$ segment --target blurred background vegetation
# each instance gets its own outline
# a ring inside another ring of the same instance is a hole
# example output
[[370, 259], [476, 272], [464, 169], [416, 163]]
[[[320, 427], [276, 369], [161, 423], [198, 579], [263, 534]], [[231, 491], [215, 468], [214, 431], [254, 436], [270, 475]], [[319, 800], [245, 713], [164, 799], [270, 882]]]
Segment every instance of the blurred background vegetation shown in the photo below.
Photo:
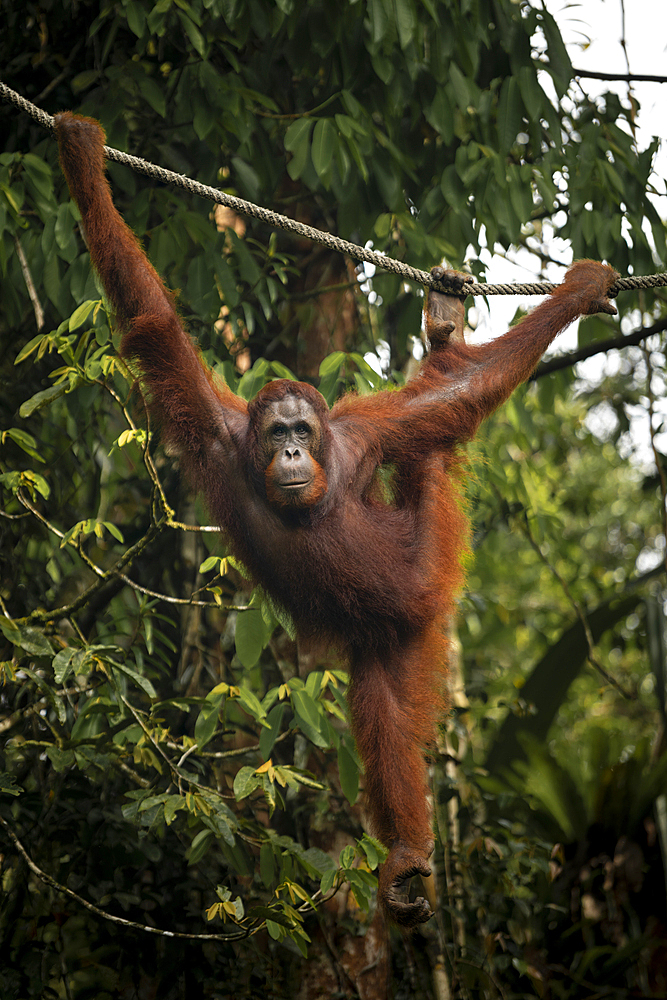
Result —
[[[663, 997], [667, 993], [664, 594], [666, 499], [663, 425], [665, 292], [622, 293], [618, 319], [594, 317], [579, 325], [579, 351], [545, 365], [484, 428], [469, 458], [474, 554], [457, 624], [459, 653], [451, 672], [451, 708], [432, 764], [438, 901], [436, 917], [408, 938], [386, 928], [373, 900], [380, 846], [363, 834], [363, 782], [345, 723], [345, 673], [317, 650], [298, 648], [279, 610], [252, 594], [214, 529], [181, 483], [176, 465], [145, 433], [142, 408], [114, 354], [113, 336], [60, 169], [53, 136], [7, 103], [1, 105], [0, 204], [0, 431], [2, 647], [0, 817], [2, 868], [0, 992], [5, 998], [391, 997]], [[565, 254], [609, 260], [623, 275], [665, 270], [665, 224], [655, 206], [654, 143], [641, 150], [635, 139], [637, 104], [608, 93], [591, 100], [579, 85], [555, 19], [535, 0], [203, 0], [1, 1], [0, 61], [3, 82], [50, 114], [68, 108], [100, 119], [109, 144], [426, 270], [443, 259], [484, 279], [483, 252], [530, 253], [535, 269], [557, 275]], [[421, 289], [112, 164], [109, 173], [116, 203], [178, 299], [180, 313], [216, 371], [246, 397], [286, 371], [320, 385], [330, 402], [349, 386], [365, 392], [407, 377], [419, 353]], [[479, 299], [468, 311], [472, 337], [488, 336]]]

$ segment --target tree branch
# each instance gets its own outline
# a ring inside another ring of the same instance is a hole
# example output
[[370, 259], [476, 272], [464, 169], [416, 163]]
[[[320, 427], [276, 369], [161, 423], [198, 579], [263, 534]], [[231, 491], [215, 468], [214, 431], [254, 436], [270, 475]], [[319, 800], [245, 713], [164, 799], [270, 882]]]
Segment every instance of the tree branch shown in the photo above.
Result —
[[194, 940], [202, 940], [226, 942], [248, 937], [248, 931], [236, 932], [228, 935], [214, 934], [195, 934], [165, 930], [136, 922], [113, 915], [99, 908], [57, 881], [37, 866], [27, 852], [7, 821], [0, 814], [0, 823], [4, 828], [7, 835], [29, 868], [41, 881], [58, 892], [68, 896], [96, 915], [108, 921], [127, 927], [151, 934], [171, 938]]
[[650, 336], [667, 330], [667, 319], [663, 319], [647, 328], [642, 327], [631, 334], [612, 337], [602, 341], [597, 341], [578, 350], [549, 360], [540, 364], [530, 379], [534, 380], [572, 366], [581, 361], [601, 353], [605, 353], [613, 349], [620, 349], [630, 346], [637, 346]]
[[652, 74], [620, 73], [581, 70], [573, 68], [573, 75], [577, 77], [610, 81], [631, 82], [648, 82], [667, 83], [667, 76]]

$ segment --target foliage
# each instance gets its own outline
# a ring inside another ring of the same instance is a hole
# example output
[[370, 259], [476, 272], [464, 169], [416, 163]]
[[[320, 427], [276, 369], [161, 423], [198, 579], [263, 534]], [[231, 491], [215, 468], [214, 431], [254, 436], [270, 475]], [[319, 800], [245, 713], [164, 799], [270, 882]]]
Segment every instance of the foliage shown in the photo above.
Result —
[[[6, 141], [0, 159], [2, 597], [2, 753], [0, 815], [3, 861], [0, 992], [9, 997], [226, 996], [348, 994], [383, 996], [368, 967], [385, 976], [389, 962], [372, 891], [383, 848], [362, 832], [357, 758], [345, 722], [345, 674], [319, 651], [298, 650], [285, 615], [248, 586], [216, 533], [182, 488], [174, 459], [164, 455], [114, 350], [115, 331], [104, 308], [48, 133], [5, 104], [0, 110]], [[444, 968], [454, 996], [583, 996], [593, 981], [610, 996], [659, 995], [664, 932], [663, 847], [667, 840], [664, 762], [665, 685], [662, 609], [665, 489], [657, 398], [663, 391], [665, 300], [660, 291], [621, 296], [622, 327], [655, 330], [647, 345], [609, 356], [605, 370], [568, 369], [521, 391], [490, 424], [471, 458], [475, 560], [461, 604], [464, 694], [453, 671], [453, 712], [435, 772], [438, 872], [447, 874], [440, 913], [411, 944], [392, 939], [395, 996], [430, 996]], [[556, 22], [541, 5], [505, 0], [349, 0], [336, 6], [315, 0], [181, 0], [13, 4], [3, 0], [2, 81], [50, 113], [72, 107], [104, 122], [110, 144], [425, 269], [444, 258], [483, 277], [482, 249], [527, 249], [546, 265], [555, 235], [570, 243], [574, 255], [608, 259], [623, 273], [649, 274], [665, 256], [665, 227], [651, 199], [654, 144], [640, 152], [633, 139], [634, 107], [612, 94], [591, 101], [576, 83]], [[179, 309], [210, 364], [246, 399], [275, 376], [317, 380], [329, 403], [350, 386], [363, 393], [406, 377], [419, 331], [420, 294], [393, 276], [357, 269], [336, 254], [224, 213], [189, 195], [110, 165], [114, 199], [178, 299]], [[606, 316], [580, 324], [581, 346], [618, 335], [618, 327]], [[653, 426], [637, 435], [639, 409]], [[47, 884], [11, 839], [16, 836]]]

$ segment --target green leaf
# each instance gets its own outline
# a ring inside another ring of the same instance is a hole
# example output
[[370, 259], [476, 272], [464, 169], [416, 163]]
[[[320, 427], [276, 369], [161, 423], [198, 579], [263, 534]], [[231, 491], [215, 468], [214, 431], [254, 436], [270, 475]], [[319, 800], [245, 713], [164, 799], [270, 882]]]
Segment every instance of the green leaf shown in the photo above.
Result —
[[68, 383], [62, 383], [50, 387], [35, 394], [21, 405], [19, 409], [19, 415], [25, 420], [41, 409], [49, 405], [69, 391], [70, 387]]
[[471, 94], [468, 81], [456, 63], [451, 63], [450, 68], [450, 79], [454, 94], [456, 103], [461, 111], [467, 113], [469, 105], [471, 104]]
[[124, 542], [124, 538], [122, 533], [118, 527], [111, 522], [105, 521], [101, 523], [105, 529], [118, 541], [122, 544]]
[[444, 87], [439, 87], [430, 106], [424, 109], [424, 115], [431, 126], [439, 133], [446, 144], [448, 144], [452, 141], [454, 134], [454, 111], [451, 100]]
[[313, 847], [299, 853], [298, 858], [302, 865], [311, 877], [316, 878], [328, 872], [336, 872], [337, 867], [331, 856], [324, 851], [318, 848]]
[[[287, 145], [289, 139], [292, 155], [287, 165], [288, 174], [292, 180], [297, 180], [303, 176], [309, 168], [311, 163], [310, 138], [310, 132], [314, 123], [313, 119], [301, 119], [288, 128], [285, 139], [285, 146], [289, 149]], [[290, 131], [297, 125], [301, 126], [297, 133], [290, 135]]]
[[275, 374], [280, 378], [284, 378], [290, 380], [295, 381], [296, 377], [292, 371], [283, 364], [277, 361], [271, 361], [271, 368], [274, 374]]
[[368, 0], [367, 9], [370, 21], [371, 39], [374, 45], [377, 45], [383, 38], [386, 33], [389, 26], [389, 21], [385, 5], [382, 0]]
[[547, 749], [530, 735], [525, 733], [519, 738], [528, 758], [528, 762], [521, 762], [527, 790], [538, 800], [558, 825], [564, 836], [565, 842], [571, 842], [583, 835], [591, 818], [587, 816], [585, 806], [571, 776], [551, 755]]
[[210, 830], [206, 829], [199, 832], [194, 839], [187, 853], [188, 861], [189, 865], [197, 864], [205, 855], [214, 842], [213, 834]]
[[72, 240], [73, 221], [68, 203], [62, 203], [58, 207], [54, 232], [56, 240], [56, 245], [63, 251]]
[[33, 153], [28, 152], [22, 158], [22, 164], [31, 175], [33, 180], [37, 177], [41, 177], [43, 181], [52, 180], [53, 177], [51, 167], [40, 157]]
[[460, 177], [454, 164], [450, 164], [443, 172], [440, 184], [441, 190], [448, 204], [453, 208], [464, 212], [467, 208], [468, 193]]
[[207, 694], [195, 724], [194, 735], [199, 749], [203, 748], [213, 736], [217, 727], [221, 708], [229, 689], [227, 684], [217, 685], [217, 686]]
[[362, 839], [360, 845], [366, 855], [369, 866], [374, 871], [387, 857], [387, 851], [379, 841], [365, 833]]
[[283, 930], [280, 925], [273, 920], [269, 919], [266, 919], [266, 928], [269, 935], [273, 940], [280, 941], [285, 935]]
[[572, 65], [561, 35], [560, 30], [553, 16], [543, 7], [540, 11], [540, 21], [546, 39], [548, 60], [547, 68], [551, 74], [559, 97], [564, 95], [572, 77]]
[[255, 169], [245, 160], [237, 156], [232, 158], [232, 167], [234, 172], [234, 176], [239, 180], [240, 184], [250, 199], [256, 201], [260, 198], [261, 182], [259, 176]]
[[128, 26], [135, 35], [140, 38], [144, 32], [146, 24], [146, 12], [143, 4], [135, 0], [130, 0], [125, 7], [125, 13], [127, 20]]
[[259, 358], [252, 368], [245, 372], [238, 384], [237, 391], [238, 395], [247, 400], [253, 399], [256, 394], [266, 383], [269, 379], [270, 371], [270, 364], [265, 358]]
[[30, 434], [18, 428], [9, 428], [5, 433], [6, 437], [12, 440], [27, 454], [35, 460], [43, 463], [45, 460], [36, 450], [36, 441]]
[[166, 101], [165, 96], [160, 87], [153, 78], [144, 75], [139, 82], [139, 87], [141, 94], [146, 100], [157, 114], [164, 118], [166, 114]]
[[412, 0], [393, 0], [395, 21], [398, 33], [399, 41], [401, 48], [404, 49], [413, 41], [416, 25], [416, 14]]
[[310, 133], [314, 124], [314, 119], [309, 117], [303, 117], [296, 120], [290, 125], [286, 131], [284, 141], [284, 146], [287, 151], [294, 153], [301, 148], [304, 142], [309, 143]]
[[245, 798], [262, 785], [262, 777], [256, 774], [254, 769], [248, 766], [244, 766], [236, 774], [233, 785], [233, 789], [236, 800], [240, 801]]
[[32, 353], [40, 347], [43, 341], [49, 342], [49, 338], [46, 338], [43, 334], [39, 334], [33, 338], [21, 349], [14, 362], [15, 366], [19, 364]]
[[53, 656], [53, 649], [48, 639], [36, 628], [29, 626], [18, 626], [9, 619], [0, 616], [0, 629], [9, 641], [23, 649], [30, 654], [36, 656]]
[[219, 556], [210, 556], [203, 561], [199, 567], [199, 572], [203, 574], [207, 573], [214, 569], [218, 572], [220, 572], [220, 565], [221, 561]]
[[237, 700], [249, 714], [259, 722], [264, 723], [266, 716], [266, 712], [256, 695], [247, 686], [243, 686], [238, 689]]
[[497, 122], [499, 147], [501, 153], [507, 153], [515, 142], [517, 134], [521, 130], [522, 118], [522, 104], [518, 85], [515, 77], [507, 77], [503, 83], [499, 98]]
[[341, 785], [342, 790], [350, 804], [353, 805], [357, 799], [359, 788], [359, 770], [356, 761], [347, 748], [343, 740], [341, 740], [338, 749], [338, 766]]
[[74, 667], [73, 658], [77, 652], [76, 648], [69, 647], [59, 651], [53, 659], [54, 678], [57, 684], [62, 684], [67, 677], [72, 671]]
[[255, 259], [251, 253], [246, 242], [238, 237], [234, 230], [229, 230], [228, 235], [233, 245], [241, 276], [251, 287], [255, 286], [262, 276], [262, 273]]
[[70, 83], [73, 93], [78, 94], [85, 90], [98, 80], [100, 76], [100, 71], [95, 69], [96, 70], [87, 70], [80, 73], [73, 77]]
[[193, 47], [202, 58], [205, 56], [206, 44], [203, 36], [191, 19], [185, 12], [179, 10], [178, 15], [182, 26]]
[[318, 119], [314, 129], [311, 153], [313, 164], [320, 180], [327, 184], [329, 179], [334, 151], [337, 141], [336, 130], [330, 118]]
[[115, 673], [121, 672], [133, 680], [149, 697], [156, 698], [157, 694], [150, 680], [141, 674], [131, 668], [125, 663], [120, 663], [114, 660], [107, 661]]
[[339, 860], [338, 864], [340, 868], [347, 870], [351, 868], [355, 861], [355, 850], [353, 846], [347, 844], [341, 851], [339, 855]]
[[47, 748], [46, 753], [55, 771], [61, 773], [76, 764], [76, 758], [74, 750], [70, 749], [63, 750], [55, 746]]
[[323, 895], [326, 895], [332, 889], [336, 879], [337, 870], [335, 867], [323, 875], [320, 882], [320, 890]]
[[257, 663], [272, 634], [273, 629], [266, 624], [259, 608], [250, 608], [237, 614], [235, 640], [237, 653], [243, 666], [249, 669]]
[[356, 129], [354, 120], [348, 116], [337, 113], [334, 117], [335, 122], [339, 130], [345, 138], [349, 139], [354, 136]]
[[[305, 689], [298, 689], [291, 692], [292, 704], [299, 727], [306, 736], [317, 746], [324, 747], [329, 745], [327, 721], [318, 708], [317, 704]], [[326, 736], [323, 731], [326, 731]]]
[[68, 328], [70, 332], [74, 331], [83, 325], [90, 315], [99, 304], [99, 300], [88, 300], [80, 305], [74, 312], [69, 319]]
[[333, 373], [337, 375], [347, 356], [345, 352], [341, 351], [336, 351], [324, 358], [319, 367], [319, 377], [322, 378]]
[[184, 800], [180, 795], [169, 795], [164, 806], [164, 813], [165, 823], [169, 826], [173, 822], [178, 811], [186, 808]]
[[344, 89], [341, 93], [341, 98], [348, 114], [357, 125], [366, 118], [366, 114], [364, 108], [351, 91]]
[[33, 495], [35, 490], [47, 499], [50, 494], [50, 487], [44, 478], [31, 470], [23, 472], [13, 472], [0, 474], [0, 481], [5, 487], [8, 490], [15, 493], [22, 487], [27, 488]]
[[260, 876], [265, 887], [270, 889], [276, 880], [277, 873], [273, 848], [269, 843], [262, 843], [260, 850]]
[[539, 82], [536, 69], [532, 66], [522, 66], [519, 71], [517, 76], [519, 88], [524, 107], [531, 121], [539, 121], [542, 116], [542, 111], [546, 96]]
[[273, 747], [281, 729], [282, 721], [286, 706], [284, 702], [272, 707], [266, 718], [268, 728], [263, 728], [260, 734], [259, 741], [259, 746], [261, 754], [265, 761], [269, 759]]
[[230, 309], [234, 309], [240, 302], [240, 294], [236, 282], [237, 281], [235, 273], [224, 256], [215, 255], [213, 262], [214, 272], [220, 286], [220, 290], [224, 298], [226, 304]]

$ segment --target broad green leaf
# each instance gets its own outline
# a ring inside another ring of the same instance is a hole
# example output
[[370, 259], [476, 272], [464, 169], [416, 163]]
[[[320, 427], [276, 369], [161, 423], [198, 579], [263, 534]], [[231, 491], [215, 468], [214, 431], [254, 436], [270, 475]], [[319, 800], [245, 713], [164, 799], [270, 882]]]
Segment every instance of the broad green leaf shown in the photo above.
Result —
[[284, 702], [272, 707], [266, 718], [268, 724], [268, 728], [262, 728], [259, 739], [259, 743], [260, 751], [264, 760], [268, 760], [276, 740], [281, 730], [282, 721], [286, 706]]
[[0, 628], [7, 639], [30, 654], [36, 656], [53, 656], [53, 650], [49, 640], [37, 629], [31, 626], [18, 626], [9, 619], [0, 616]]
[[265, 358], [259, 358], [252, 368], [245, 372], [239, 382], [237, 389], [238, 395], [247, 400], [251, 400], [270, 378], [270, 364]]
[[235, 797], [237, 801], [241, 801], [262, 785], [262, 776], [256, 774], [254, 769], [248, 766], [243, 766], [237, 773], [234, 780], [233, 788]]
[[299, 727], [306, 736], [316, 745], [322, 747], [329, 745], [328, 728], [326, 717], [321, 713], [312, 698], [305, 689], [299, 689], [292, 692], [291, 697], [292, 704]]
[[559, 97], [563, 96], [572, 77], [572, 65], [561, 35], [558, 25], [554, 18], [543, 6], [540, 11], [540, 21], [547, 43], [548, 62], [547, 67], [554, 81]]
[[357, 799], [359, 788], [359, 770], [356, 761], [347, 749], [342, 739], [338, 748], [338, 766], [341, 785], [342, 790], [350, 804], [353, 805]]
[[114, 660], [109, 660], [108, 662], [115, 672], [124, 674], [131, 679], [151, 698], [156, 698], [157, 694], [150, 680], [146, 677], [131, 668], [125, 663], [120, 663]]
[[454, 131], [454, 111], [450, 97], [445, 87], [439, 87], [430, 106], [424, 110], [424, 115], [429, 123], [442, 137], [445, 143], [450, 143], [453, 137]]
[[166, 114], [166, 99], [162, 89], [158, 83], [151, 77], [143, 76], [139, 82], [139, 87], [142, 95], [157, 114], [164, 118]]
[[336, 351], [324, 358], [319, 367], [319, 376], [322, 378], [333, 373], [337, 375], [346, 358], [345, 352], [341, 351]]
[[542, 113], [542, 109], [546, 99], [546, 96], [540, 85], [536, 71], [532, 65], [530, 66], [522, 66], [519, 71], [517, 76], [519, 88], [524, 106], [531, 120], [538, 121]]
[[263, 843], [260, 849], [260, 875], [263, 883], [266, 888], [270, 888], [276, 880], [276, 867], [274, 853], [272, 846], [268, 843]]
[[126, 4], [124, 9], [127, 20], [128, 26], [133, 33], [138, 37], [142, 36], [144, 32], [146, 24], [146, 14], [144, 5], [135, 0], [131, 0]]
[[270, 638], [272, 630], [266, 624], [258, 607], [238, 612], [236, 623], [235, 640], [237, 653], [243, 666], [249, 669], [257, 663]]
[[[293, 154], [287, 165], [287, 170], [291, 179], [295, 181], [302, 177], [310, 167], [311, 162], [311, 151], [310, 134], [314, 124], [314, 119], [300, 119], [291, 126], [287, 131], [285, 139], [285, 148]], [[297, 132], [295, 126], [300, 126]], [[294, 133], [290, 132], [295, 129]]]
[[201, 33], [190, 17], [183, 11], [179, 11], [178, 14], [182, 26], [193, 47], [202, 58], [205, 54], [206, 46], [205, 40]]
[[466, 112], [471, 102], [471, 93], [468, 80], [461, 71], [460, 67], [455, 63], [450, 64], [450, 80], [452, 85], [456, 103], [461, 111]]
[[37, 443], [31, 435], [24, 431], [18, 428], [9, 428], [4, 434], [4, 436], [14, 441], [24, 452], [37, 461], [44, 463], [44, 458], [37, 452], [36, 447]]
[[266, 713], [260, 701], [250, 688], [242, 685], [238, 690], [237, 700], [249, 714], [259, 722], [265, 725], [264, 721], [266, 717]]
[[82, 326], [91, 314], [99, 304], [99, 300], [88, 300], [80, 305], [74, 312], [70, 318], [68, 326], [70, 332], [75, 330]]
[[387, 31], [389, 24], [389, 20], [386, 7], [383, 0], [368, 0], [367, 9], [370, 21], [371, 35], [372, 42], [376, 45], [383, 39]]
[[311, 150], [311, 155], [316, 172], [321, 180], [326, 183], [330, 174], [333, 155], [337, 140], [335, 128], [330, 118], [322, 118], [317, 121], [315, 125]]
[[96, 69], [92, 70], [87, 70], [80, 73], [73, 77], [70, 83], [73, 93], [78, 94], [88, 89], [100, 76], [100, 71]]
[[498, 116], [497, 120], [499, 148], [501, 153], [507, 153], [514, 143], [517, 135], [521, 128], [522, 104], [518, 85], [515, 77], [507, 77], [503, 83], [500, 93], [498, 107]]
[[118, 527], [111, 522], [105, 521], [101, 524], [116, 540], [122, 544], [124, 542], [124, 538], [122, 533]]
[[45, 338], [43, 334], [39, 334], [34, 337], [21, 349], [14, 362], [15, 366], [19, 364], [24, 360], [39, 347], [46, 339], [48, 344], [48, 338]]
[[46, 749], [46, 753], [55, 771], [61, 773], [74, 765], [76, 761], [75, 752], [71, 749], [62, 750], [54, 745]]
[[314, 124], [314, 119], [309, 117], [297, 118], [286, 130], [284, 141], [285, 150], [294, 153], [301, 148], [303, 144], [309, 142], [310, 134]]
[[78, 651], [71, 647], [59, 651], [53, 659], [54, 678], [57, 684], [62, 684], [74, 668], [73, 658]]
[[69, 391], [70, 387], [68, 383], [61, 383], [40, 391], [24, 402], [19, 409], [19, 415], [25, 420], [41, 409], [49, 405]]
[[228, 691], [228, 684], [218, 686], [207, 694], [195, 724], [194, 734], [199, 750], [203, 748], [213, 736], [218, 724], [220, 710]]
[[214, 842], [213, 834], [209, 829], [201, 830], [194, 839], [187, 853], [188, 865], [194, 865], [200, 862]]
[[408, 47], [413, 40], [413, 36], [416, 26], [416, 15], [413, 0], [393, 0], [395, 22], [397, 28], [400, 46], [404, 49]]
[[238, 304], [240, 300], [240, 296], [236, 282], [236, 275], [229, 263], [224, 256], [216, 256], [213, 261], [214, 271], [226, 304], [230, 309], [234, 309]]

